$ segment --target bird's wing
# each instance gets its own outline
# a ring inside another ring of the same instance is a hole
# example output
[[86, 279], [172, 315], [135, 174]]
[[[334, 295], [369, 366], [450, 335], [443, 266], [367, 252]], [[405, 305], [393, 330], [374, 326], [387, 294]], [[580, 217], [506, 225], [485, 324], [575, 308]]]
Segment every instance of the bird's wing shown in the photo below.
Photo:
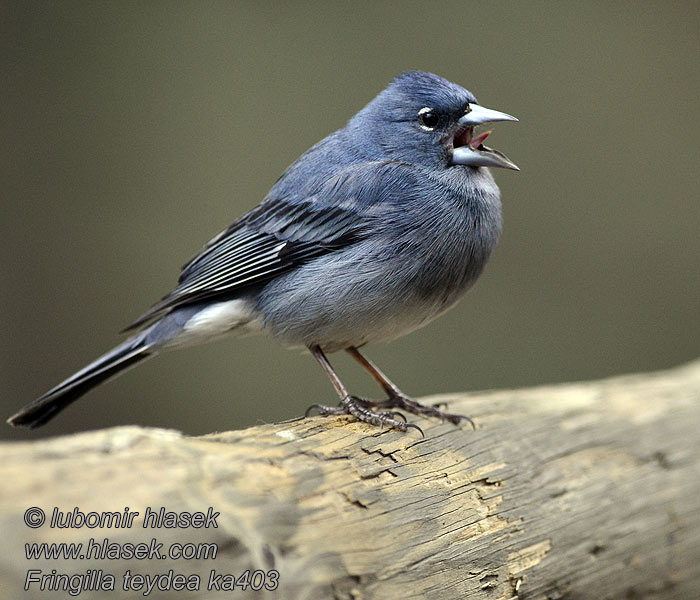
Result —
[[237, 290], [266, 281], [308, 260], [353, 244], [366, 236], [372, 221], [381, 213], [376, 206], [386, 200], [386, 192], [379, 193], [388, 171], [397, 168], [397, 163], [377, 162], [354, 166], [309, 187], [306, 194], [281, 195], [272, 194], [263, 202], [214, 238], [193, 258], [183, 266], [177, 287], [125, 330], [135, 329], [177, 307], [207, 299], [229, 295]]

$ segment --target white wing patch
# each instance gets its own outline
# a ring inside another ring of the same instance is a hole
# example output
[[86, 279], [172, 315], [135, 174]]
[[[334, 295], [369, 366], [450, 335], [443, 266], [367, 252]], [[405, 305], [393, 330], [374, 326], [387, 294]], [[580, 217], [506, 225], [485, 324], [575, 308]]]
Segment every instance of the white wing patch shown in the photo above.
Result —
[[214, 303], [204, 308], [189, 319], [181, 332], [171, 343], [178, 345], [185, 345], [201, 343], [226, 334], [234, 332], [245, 335], [259, 332], [262, 327], [262, 316], [254, 310], [249, 301], [241, 299], [232, 300]]

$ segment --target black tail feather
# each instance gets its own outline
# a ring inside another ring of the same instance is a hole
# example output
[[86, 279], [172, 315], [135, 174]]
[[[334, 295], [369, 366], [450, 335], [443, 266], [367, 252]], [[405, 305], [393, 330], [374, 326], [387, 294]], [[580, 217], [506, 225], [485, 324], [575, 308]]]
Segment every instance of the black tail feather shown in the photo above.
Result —
[[12, 425], [33, 428], [43, 425], [54, 417], [63, 409], [94, 387], [115, 375], [150, 356], [149, 346], [145, 344], [140, 339], [135, 338], [124, 343], [101, 357], [10, 417], [7, 422]]

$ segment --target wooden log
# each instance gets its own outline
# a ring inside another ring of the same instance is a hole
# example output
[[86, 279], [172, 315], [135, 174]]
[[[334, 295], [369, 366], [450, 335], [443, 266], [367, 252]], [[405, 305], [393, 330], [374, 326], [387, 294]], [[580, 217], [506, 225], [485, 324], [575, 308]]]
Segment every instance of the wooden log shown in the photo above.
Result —
[[[448, 401], [450, 410], [473, 416], [477, 430], [415, 418], [427, 435], [382, 431], [346, 418], [314, 418], [190, 438], [174, 431], [125, 427], [27, 443], [2, 443], [0, 518], [4, 546], [0, 566], [2, 598], [67, 598], [46, 591], [64, 581], [59, 575], [83, 575], [81, 598], [137, 597], [176, 598], [268, 597], [290, 599], [522, 598], [575, 599], [698, 598], [700, 570], [700, 361], [668, 372], [620, 377], [603, 381], [429, 398], [425, 402]], [[106, 511], [137, 513], [130, 527], [50, 527], [54, 510], [95, 521]], [[208, 528], [142, 527], [147, 509], [158, 515], [162, 506], [165, 512], [213, 513]], [[83, 543], [83, 560], [27, 559], [25, 543]], [[121, 552], [138, 542], [161, 544], [162, 560], [96, 559], [96, 546]], [[139, 589], [136, 574], [158, 576], [162, 588], [172, 587], [179, 573], [198, 591], [170, 591]], [[217, 558], [172, 558], [165, 555], [184, 544], [216, 544]], [[271, 587], [277, 570], [279, 586], [275, 592], [241, 590], [245, 570]], [[27, 508], [42, 508], [47, 518], [43, 526], [31, 529], [24, 521], [39, 518]], [[114, 576], [113, 593], [88, 590], [96, 585], [98, 571], [103, 589], [108, 575]], [[232, 581], [224, 573], [239, 577], [235, 594], [217, 591]], [[130, 591], [122, 590], [127, 571]]]

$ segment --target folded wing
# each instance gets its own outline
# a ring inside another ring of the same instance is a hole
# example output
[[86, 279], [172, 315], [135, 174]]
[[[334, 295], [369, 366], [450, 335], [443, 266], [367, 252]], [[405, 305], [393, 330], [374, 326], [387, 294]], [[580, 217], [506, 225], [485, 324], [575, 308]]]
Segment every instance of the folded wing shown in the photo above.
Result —
[[177, 287], [125, 330], [138, 328], [175, 308], [208, 299], [232, 295], [245, 288], [263, 283], [267, 280], [318, 256], [346, 247], [364, 238], [370, 228], [370, 223], [382, 212], [377, 207], [388, 199], [386, 191], [378, 185], [397, 164], [386, 161], [356, 165], [313, 186], [305, 196], [272, 193], [266, 200], [211, 240], [200, 253], [183, 266]]

